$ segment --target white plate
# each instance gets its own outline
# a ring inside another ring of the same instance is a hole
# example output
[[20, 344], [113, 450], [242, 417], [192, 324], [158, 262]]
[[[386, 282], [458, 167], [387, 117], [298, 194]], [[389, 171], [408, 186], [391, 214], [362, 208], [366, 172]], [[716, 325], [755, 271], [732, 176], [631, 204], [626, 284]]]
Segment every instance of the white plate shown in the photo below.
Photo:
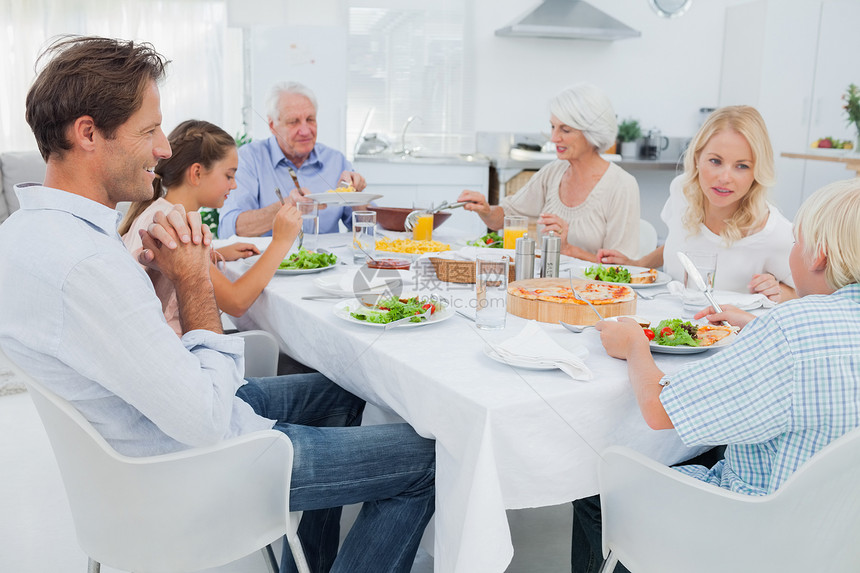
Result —
[[[333, 308], [334, 315], [341, 319], [354, 324], [379, 328], [385, 328], [385, 324], [374, 323], [358, 320], [351, 316], [348, 309], [363, 308], [363, 305], [356, 299], [338, 302]], [[438, 323], [451, 318], [455, 313], [449, 301], [445, 301], [446, 307], [441, 310], [437, 310], [427, 321], [415, 323], [410, 322], [402, 323], [393, 328], [399, 329], [424, 326]]]
[[[595, 281], [598, 282], [607, 282], [607, 284], [623, 284], [631, 287], [635, 289], [642, 288], [646, 288], [668, 284], [672, 280], [670, 275], [658, 270], [656, 279], [654, 283], [637, 284], [619, 283], [604, 281]], [[589, 265], [573, 268], [573, 277], [586, 280], [594, 280], [585, 276], [586, 269], [596, 265]], [[620, 266], [627, 269], [632, 274], [636, 274], [648, 270], [648, 268], [635, 266], [623, 265], [603, 265], [606, 266]]]
[[354, 206], [365, 205], [382, 197], [380, 194], [373, 194], [361, 192], [333, 192], [331, 193], [319, 193], [306, 195], [305, 197], [324, 204], [332, 203], [347, 206]]
[[[357, 273], [362, 269], [352, 271], [314, 278], [314, 284], [325, 293], [340, 296], [353, 297], [356, 290], [355, 282]], [[408, 271], [382, 270], [382, 274], [371, 275], [374, 279], [362, 289], [373, 292], [383, 292], [387, 290], [403, 289], [412, 283], [412, 276]], [[367, 281], [361, 279], [359, 286], [365, 285]]]
[[[317, 273], [329, 270], [338, 267], [337, 263], [324, 267], [309, 269], [276, 269], [275, 274], [282, 275], [300, 275]], [[244, 264], [249, 267], [255, 263], [260, 256], [254, 256], [243, 259]]]
[[732, 333], [716, 343], [709, 346], [664, 346], [657, 344], [653, 341], [650, 342], [650, 348], [652, 352], [671, 354], [691, 354], [704, 352], [713, 349], [723, 348], [732, 344], [736, 341], [738, 337], [736, 333]]
[[[524, 360], [513, 357], [505, 358], [499, 355], [494, 349], [489, 346], [484, 346], [484, 354], [493, 360], [503, 364], [520, 368], [534, 370], [550, 370], [559, 368], [552, 361], [544, 361]], [[588, 350], [583, 346], [578, 346], [570, 352], [575, 355], [584, 360], [589, 354]]]

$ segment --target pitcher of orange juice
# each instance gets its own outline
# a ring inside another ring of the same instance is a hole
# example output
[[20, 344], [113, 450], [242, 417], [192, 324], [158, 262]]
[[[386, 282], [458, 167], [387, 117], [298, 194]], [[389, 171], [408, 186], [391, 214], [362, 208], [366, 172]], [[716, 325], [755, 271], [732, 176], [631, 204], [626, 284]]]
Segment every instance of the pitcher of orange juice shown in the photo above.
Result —
[[528, 219], [524, 216], [505, 216], [504, 219], [503, 242], [503, 249], [515, 249], [516, 239], [522, 237], [528, 230]]

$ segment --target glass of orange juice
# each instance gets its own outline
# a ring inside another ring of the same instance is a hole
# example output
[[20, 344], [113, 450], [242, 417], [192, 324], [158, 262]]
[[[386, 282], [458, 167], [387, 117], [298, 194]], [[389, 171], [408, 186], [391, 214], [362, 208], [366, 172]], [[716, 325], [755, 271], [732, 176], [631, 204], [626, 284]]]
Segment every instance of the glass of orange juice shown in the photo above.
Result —
[[516, 239], [523, 236], [528, 230], [528, 219], [524, 216], [505, 216], [504, 219], [503, 242], [503, 249], [515, 249]]
[[[423, 212], [419, 214], [413, 228], [413, 240], [432, 240], [432, 233], [434, 225], [434, 214], [427, 212]], [[421, 201], [417, 201], [413, 203], [413, 209], [422, 211], [432, 209], [432, 203]]]

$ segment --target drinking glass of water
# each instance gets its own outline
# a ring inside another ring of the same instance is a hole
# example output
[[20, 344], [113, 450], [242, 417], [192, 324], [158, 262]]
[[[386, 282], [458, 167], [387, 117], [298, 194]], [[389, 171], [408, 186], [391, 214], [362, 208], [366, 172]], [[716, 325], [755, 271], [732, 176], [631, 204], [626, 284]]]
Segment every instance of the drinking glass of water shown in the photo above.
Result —
[[302, 218], [302, 229], [304, 236], [303, 245], [307, 250], [311, 251], [316, 249], [318, 245], [319, 219], [318, 214], [318, 203], [312, 199], [302, 198], [296, 201], [297, 208]]
[[354, 263], [359, 264], [363, 264], [368, 256], [372, 256], [375, 248], [375, 240], [376, 212], [370, 211], [353, 211], [352, 216], [353, 240], [353, 247]]
[[505, 328], [506, 316], [506, 305], [508, 270], [508, 257], [504, 255], [492, 254], [481, 254], [476, 257], [476, 324], [478, 328], [486, 330], [498, 330]]

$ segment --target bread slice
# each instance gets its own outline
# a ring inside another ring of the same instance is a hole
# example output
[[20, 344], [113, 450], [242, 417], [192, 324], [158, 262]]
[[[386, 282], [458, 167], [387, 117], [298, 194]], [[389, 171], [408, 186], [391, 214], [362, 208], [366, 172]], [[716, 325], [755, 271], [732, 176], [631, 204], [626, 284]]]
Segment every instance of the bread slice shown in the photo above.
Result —
[[631, 284], [650, 284], [656, 282], [657, 276], [657, 269], [650, 269], [634, 274], [631, 273]]

